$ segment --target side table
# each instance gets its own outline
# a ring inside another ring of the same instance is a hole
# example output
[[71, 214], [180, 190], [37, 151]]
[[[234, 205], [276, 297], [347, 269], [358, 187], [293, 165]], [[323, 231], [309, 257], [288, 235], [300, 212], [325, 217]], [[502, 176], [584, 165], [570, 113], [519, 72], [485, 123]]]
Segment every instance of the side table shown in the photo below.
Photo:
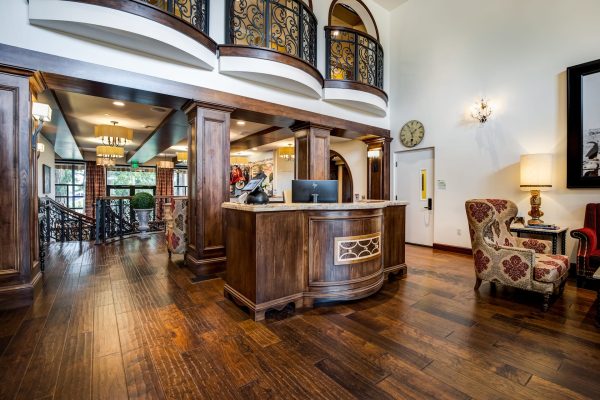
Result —
[[527, 227], [520, 225], [512, 225], [510, 228], [511, 232], [516, 233], [517, 237], [522, 237], [523, 234], [546, 236], [550, 236], [552, 243], [552, 253], [557, 254], [558, 241], [560, 238], [561, 248], [561, 253], [559, 254], [566, 255], [566, 234], [569, 228], [568, 227], [564, 227], [556, 229], [546, 229]]

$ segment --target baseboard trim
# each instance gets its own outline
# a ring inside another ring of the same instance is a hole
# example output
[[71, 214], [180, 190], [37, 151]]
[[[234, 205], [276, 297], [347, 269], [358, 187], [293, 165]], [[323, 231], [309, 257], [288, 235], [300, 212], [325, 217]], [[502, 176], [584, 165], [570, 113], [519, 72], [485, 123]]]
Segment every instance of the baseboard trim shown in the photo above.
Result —
[[468, 255], [472, 255], [472, 249], [468, 248], [450, 245], [437, 243], [433, 243], [433, 249], [438, 250], [446, 251], [456, 253]]

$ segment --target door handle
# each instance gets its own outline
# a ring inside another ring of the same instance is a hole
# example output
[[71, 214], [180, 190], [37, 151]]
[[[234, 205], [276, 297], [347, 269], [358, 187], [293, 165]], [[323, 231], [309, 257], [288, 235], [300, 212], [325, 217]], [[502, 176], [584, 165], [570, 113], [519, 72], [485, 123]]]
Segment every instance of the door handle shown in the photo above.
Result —
[[432, 202], [432, 198], [428, 198], [427, 201], [427, 206], [423, 207], [425, 208], [423, 209], [432, 210], [432, 206], [433, 206]]

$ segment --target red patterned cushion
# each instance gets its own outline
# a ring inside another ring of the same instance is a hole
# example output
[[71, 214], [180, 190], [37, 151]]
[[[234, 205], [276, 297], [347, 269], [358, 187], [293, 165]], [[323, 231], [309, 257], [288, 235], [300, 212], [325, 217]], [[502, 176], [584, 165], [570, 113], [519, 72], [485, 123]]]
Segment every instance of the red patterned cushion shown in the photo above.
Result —
[[534, 279], [538, 281], [551, 283], [556, 281], [567, 273], [569, 268], [569, 261], [568, 257], [561, 255], [552, 255], [538, 254], [536, 257], [536, 264], [534, 268]]

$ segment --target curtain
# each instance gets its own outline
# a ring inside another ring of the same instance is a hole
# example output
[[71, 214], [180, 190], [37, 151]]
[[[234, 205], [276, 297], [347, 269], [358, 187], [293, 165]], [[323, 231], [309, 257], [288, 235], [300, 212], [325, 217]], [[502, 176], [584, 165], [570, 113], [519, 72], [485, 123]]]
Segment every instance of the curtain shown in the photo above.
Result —
[[[156, 168], [156, 196], [173, 196], [173, 179], [174, 169], [170, 168]], [[157, 210], [156, 210], [158, 219], [162, 219], [163, 213], [163, 205], [166, 199], [157, 199]]]
[[95, 208], [96, 200], [98, 197], [106, 195], [106, 178], [104, 166], [98, 166], [95, 161], [88, 161], [86, 164], [85, 203], [85, 212], [87, 216], [95, 218]]

